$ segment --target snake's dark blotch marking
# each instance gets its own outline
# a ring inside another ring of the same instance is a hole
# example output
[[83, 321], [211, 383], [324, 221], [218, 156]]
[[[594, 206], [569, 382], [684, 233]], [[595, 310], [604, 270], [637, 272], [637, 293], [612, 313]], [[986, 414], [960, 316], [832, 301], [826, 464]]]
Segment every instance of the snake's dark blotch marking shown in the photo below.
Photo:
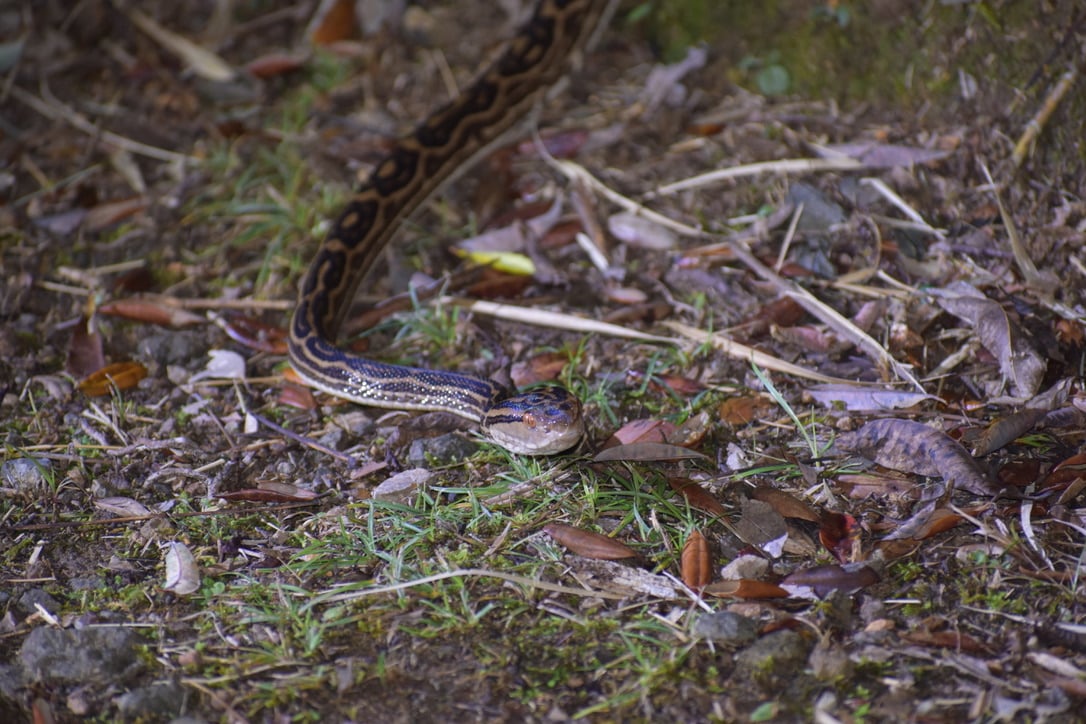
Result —
[[403, 220], [460, 167], [467, 164], [522, 116], [546, 87], [560, 76], [566, 59], [591, 36], [612, 0], [540, 0], [532, 18], [497, 59], [463, 94], [420, 125], [413, 135], [401, 140], [380, 163], [339, 218], [304, 277], [288, 340], [290, 361], [300, 377], [316, 388], [362, 404], [394, 408], [444, 410], [477, 421], [494, 441], [517, 453], [544, 454], [559, 452], [576, 444], [584, 434], [580, 403], [568, 390], [558, 387], [512, 395], [492, 381], [453, 372], [396, 366], [352, 355], [336, 348], [334, 342], [357, 286]]

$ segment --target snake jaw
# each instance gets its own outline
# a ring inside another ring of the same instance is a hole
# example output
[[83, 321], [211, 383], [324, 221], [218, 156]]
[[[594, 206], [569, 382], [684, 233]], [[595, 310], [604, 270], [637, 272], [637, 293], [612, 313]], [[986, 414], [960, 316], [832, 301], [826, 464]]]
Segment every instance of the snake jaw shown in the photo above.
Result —
[[530, 455], [549, 455], [565, 451], [577, 444], [584, 437], [584, 424], [580, 401], [568, 391], [560, 387], [550, 387], [517, 394], [496, 401], [482, 421], [483, 429], [493, 441], [514, 453]]

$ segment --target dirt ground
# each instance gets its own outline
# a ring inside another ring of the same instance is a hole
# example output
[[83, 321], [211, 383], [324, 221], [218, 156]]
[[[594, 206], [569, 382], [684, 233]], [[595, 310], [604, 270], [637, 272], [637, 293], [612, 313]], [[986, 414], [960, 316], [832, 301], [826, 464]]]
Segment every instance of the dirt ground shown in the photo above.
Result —
[[[352, 346], [389, 361], [461, 370], [521, 385], [557, 378], [584, 400], [588, 439], [570, 454], [537, 460], [505, 453], [443, 415], [387, 413], [313, 395], [290, 379], [281, 342], [300, 278], [336, 210], [397, 139], [458, 91], [515, 30], [504, 3], [374, 3], [343, 39], [309, 2], [122, 2], [0, 4], [0, 719], [45, 721], [842, 721], [1086, 721], [1086, 505], [1084, 501], [1086, 157], [1082, 68], [1086, 16], [1076, 3], [728, 3], [624, 3], [598, 46], [520, 133], [443, 189], [404, 228], [359, 294]], [[464, 241], [520, 245], [536, 268], [530, 277], [479, 269], [451, 250]], [[459, 305], [468, 297], [565, 315], [533, 326]], [[435, 306], [407, 287], [447, 277]], [[573, 237], [581, 229], [600, 246], [600, 264]], [[395, 296], [392, 313], [370, 308]]]

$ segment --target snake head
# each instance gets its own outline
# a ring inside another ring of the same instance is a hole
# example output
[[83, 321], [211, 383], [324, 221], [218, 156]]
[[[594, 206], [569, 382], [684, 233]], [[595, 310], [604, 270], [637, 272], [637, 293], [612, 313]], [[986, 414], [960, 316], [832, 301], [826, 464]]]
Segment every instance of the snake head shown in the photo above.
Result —
[[576, 445], [585, 434], [580, 402], [572, 393], [561, 387], [545, 387], [508, 396], [496, 401], [485, 416], [482, 425], [487, 435], [498, 444], [515, 453], [530, 455], [546, 455], [559, 453]]

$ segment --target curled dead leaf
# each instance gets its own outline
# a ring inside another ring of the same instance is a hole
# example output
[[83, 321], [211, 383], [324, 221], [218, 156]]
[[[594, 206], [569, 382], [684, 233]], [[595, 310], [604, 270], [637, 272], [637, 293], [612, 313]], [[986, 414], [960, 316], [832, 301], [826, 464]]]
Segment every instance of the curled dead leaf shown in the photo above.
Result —
[[192, 553], [185, 544], [178, 542], [170, 542], [166, 544], [165, 558], [166, 574], [163, 588], [180, 596], [191, 594], [198, 590], [200, 585], [200, 577], [199, 570]]
[[712, 579], [712, 556], [708, 541], [700, 531], [694, 530], [688, 537], [683, 547], [681, 558], [681, 576], [684, 583], [693, 590], [698, 591], [710, 583]]

